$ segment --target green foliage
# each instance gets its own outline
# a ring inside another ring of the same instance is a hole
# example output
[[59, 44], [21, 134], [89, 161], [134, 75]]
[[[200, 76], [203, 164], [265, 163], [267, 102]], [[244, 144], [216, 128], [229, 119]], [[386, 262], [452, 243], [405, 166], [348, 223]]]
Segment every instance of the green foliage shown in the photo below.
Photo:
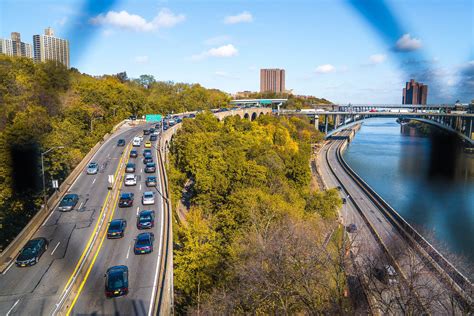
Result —
[[329, 105], [333, 103], [323, 98], [319, 98], [312, 96], [299, 96], [287, 93], [263, 92], [253, 92], [242, 98], [261, 99], [279, 99], [284, 98], [289, 100], [283, 105], [284, 108], [291, 109], [295, 109], [310, 108], [317, 104], [325, 104]]
[[342, 201], [337, 190], [335, 189], [331, 189], [321, 192], [317, 192], [311, 193], [307, 199], [306, 207], [305, 208], [307, 212], [312, 212], [318, 213], [322, 217], [326, 219], [336, 219], [338, 215], [337, 211], [342, 205]]

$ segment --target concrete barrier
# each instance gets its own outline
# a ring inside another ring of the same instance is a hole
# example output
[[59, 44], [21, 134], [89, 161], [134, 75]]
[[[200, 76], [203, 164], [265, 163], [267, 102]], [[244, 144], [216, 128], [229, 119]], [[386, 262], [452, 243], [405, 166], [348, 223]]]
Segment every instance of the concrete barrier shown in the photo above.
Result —
[[43, 205], [41, 208], [29, 222], [8, 246], [0, 253], [0, 272], [3, 272], [15, 258], [24, 245], [29, 241], [54, 209], [57, 204], [63, 196], [69, 189], [77, 178], [82, 172], [90, 160], [99, 149], [103, 143], [109, 139], [115, 132], [128, 121], [125, 120], [113, 127], [112, 132], [105, 135], [103, 139], [94, 146], [68, 176], [59, 187], [59, 189], [52, 194], [48, 199], [46, 205]]

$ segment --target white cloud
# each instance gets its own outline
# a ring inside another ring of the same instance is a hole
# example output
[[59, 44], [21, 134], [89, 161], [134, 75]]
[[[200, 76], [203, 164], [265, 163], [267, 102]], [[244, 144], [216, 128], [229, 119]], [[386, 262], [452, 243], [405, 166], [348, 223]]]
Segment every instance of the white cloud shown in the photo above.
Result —
[[325, 65], [320, 65], [316, 67], [315, 72], [320, 74], [324, 74], [334, 72], [336, 69], [333, 65], [329, 64], [323, 64]]
[[209, 45], [219, 45], [229, 41], [230, 40], [231, 40], [230, 36], [226, 35], [219, 35], [221, 36], [216, 36], [205, 40], [204, 43], [204, 44]]
[[149, 56], [145, 56], [147, 55], [143, 56], [136, 56], [134, 60], [136, 62], [134, 63], [145, 64], [149, 62]]
[[228, 24], [247, 23], [249, 23], [253, 21], [253, 17], [252, 14], [246, 11], [236, 15], [230, 16], [226, 16], [223, 23]]
[[112, 35], [114, 33], [113, 31], [109, 29], [104, 29], [106, 30], [103, 30], [102, 34], [107, 37], [108, 36]]
[[236, 56], [238, 55], [238, 50], [232, 44], [228, 44], [216, 48], [212, 48], [199, 54], [195, 55], [194, 55], [190, 58], [193, 60], [200, 60], [204, 59], [208, 57], [213, 57], [224, 58]]
[[100, 14], [95, 17], [90, 19], [90, 23], [97, 25], [106, 25], [123, 29], [145, 32], [153, 31], [162, 28], [167, 28], [172, 27], [186, 19], [182, 13], [177, 15], [165, 8], [160, 10], [158, 14], [154, 17], [152, 21], [148, 21], [144, 18], [135, 14], [131, 14], [126, 11], [122, 11], [118, 12], [114, 11], [110, 11], [105, 14]]
[[405, 52], [414, 51], [420, 49], [422, 46], [421, 41], [420, 39], [412, 38], [410, 34], [406, 33], [408, 34], [404, 34], [401, 38], [397, 40], [395, 47], [396, 50], [401, 52]]
[[383, 54], [374, 54], [369, 57], [369, 59], [371, 64], [380, 64], [384, 62], [387, 58], [387, 55]]
[[64, 26], [68, 20], [68, 18], [66, 17], [64, 17], [60, 19], [56, 21], [55, 20], [55, 24], [60, 26]]

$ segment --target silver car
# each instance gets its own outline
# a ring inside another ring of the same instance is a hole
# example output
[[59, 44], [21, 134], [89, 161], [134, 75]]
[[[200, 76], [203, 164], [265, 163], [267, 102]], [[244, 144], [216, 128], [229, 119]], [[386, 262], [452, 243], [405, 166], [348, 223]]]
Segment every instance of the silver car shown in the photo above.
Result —
[[145, 205], [153, 205], [155, 203], [154, 196], [154, 192], [150, 191], [147, 191], [143, 193], [142, 200], [142, 204]]
[[98, 163], [94, 162], [90, 162], [87, 168], [87, 174], [92, 175], [97, 174], [99, 170], [99, 166]]
[[133, 186], [137, 184], [137, 179], [135, 175], [133, 174], [127, 174], [125, 177], [125, 182], [124, 180], [125, 186]]

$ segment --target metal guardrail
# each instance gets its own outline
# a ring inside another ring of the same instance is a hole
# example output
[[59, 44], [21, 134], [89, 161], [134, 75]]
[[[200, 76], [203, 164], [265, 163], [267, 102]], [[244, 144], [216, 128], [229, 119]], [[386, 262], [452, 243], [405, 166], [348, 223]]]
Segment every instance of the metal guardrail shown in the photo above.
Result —
[[54, 210], [56, 205], [73, 184], [76, 179], [82, 172], [89, 161], [99, 149], [103, 143], [107, 141], [121, 126], [128, 121], [125, 120], [114, 126], [111, 132], [104, 135], [103, 139], [94, 146], [74, 169], [59, 187], [58, 191], [55, 191], [49, 198], [46, 203], [35, 215], [8, 246], [0, 253], [0, 272], [3, 272], [12, 262], [18, 253], [26, 243], [35, 234], [42, 224]]

